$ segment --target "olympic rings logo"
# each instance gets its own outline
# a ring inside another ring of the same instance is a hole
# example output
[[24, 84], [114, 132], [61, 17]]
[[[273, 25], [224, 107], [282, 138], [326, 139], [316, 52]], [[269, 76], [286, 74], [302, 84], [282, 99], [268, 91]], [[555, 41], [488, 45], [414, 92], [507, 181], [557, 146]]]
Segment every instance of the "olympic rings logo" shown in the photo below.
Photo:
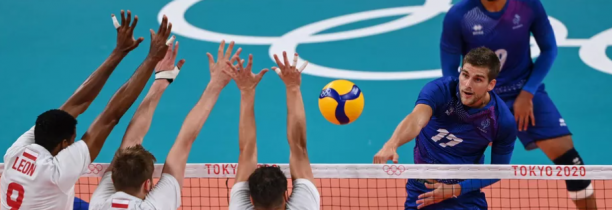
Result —
[[396, 166], [398, 165], [384, 165], [383, 167], [383, 171], [387, 173], [389, 175], [395, 175], [399, 176], [400, 175], [406, 170], [404, 166], [402, 165]]
[[100, 164], [91, 164], [88, 166], [87, 173], [88, 174], [100, 174], [104, 169], [104, 167]]
[[[257, 45], [270, 45], [269, 55], [272, 60], [274, 55], [286, 50], [288, 54], [293, 54], [299, 44], [327, 42], [367, 37], [406, 28], [429, 20], [447, 11], [451, 6], [451, 0], [426, 0], [424, 4], [419, 6], [409, 6], [380, 9], [344, 15], [308, 24], [293, 30], [279, 37], [238, 35], [215, 32], [193, 26], [185, 18], [185, 12], [192, 6], [202, 0], [173, 0], [163, 7], [158, 15], [159, 23], [165, 13], [173, 25], [173, 32], [184, 37], [211, 42], [219, 42], [223, 39], [235, 41], [236, 44]], [[580, 47], [579, 56], [588, 66], [605, 73], [612, 74], [612, 60], [606, 56], [606, 49], [608, 45], [612, 45], [612, 27], [588, 39], [568, 39], [568, 29], [563, 23], [553, 17], [549, 17], [559, 47]], [[434, 78], [442, 76], [441, 69], [392, 71], [393, 72], [364, 71], [333, 68], [315, 64], [309, 59], [309, 67], [304, 70], [304, 74], [330, 78], [338, 78], [358, 80], [400, 80]], [[377, 25], [345, 31], [322, 34], [317, 33], [336, 27], [360, 21], [406, 14], [404, 17]], [[531, 51], [532, 57], [537, 57], [540, 52], [532, 36], [531, 41]], [[300, 58], [300, 63], [305, 61]], [[434, 43], [432, 47], [438, 47]]]

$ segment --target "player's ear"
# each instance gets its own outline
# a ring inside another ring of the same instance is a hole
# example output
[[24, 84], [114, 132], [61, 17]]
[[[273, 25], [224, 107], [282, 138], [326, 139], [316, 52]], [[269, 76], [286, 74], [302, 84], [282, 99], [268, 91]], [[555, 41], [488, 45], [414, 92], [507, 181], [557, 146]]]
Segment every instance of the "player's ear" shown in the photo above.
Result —
[[491, 82], [490, 80], [487, 88], [487, 91], [492, 91], [495, 87], [496, 83], [496, 79], [492, 79]]
[[67, 148], [67, 147], [71, 145], [70, 141], [68, 139], [64, 139], [63, 141], [62, 139], [61, 145], [61, 149]]

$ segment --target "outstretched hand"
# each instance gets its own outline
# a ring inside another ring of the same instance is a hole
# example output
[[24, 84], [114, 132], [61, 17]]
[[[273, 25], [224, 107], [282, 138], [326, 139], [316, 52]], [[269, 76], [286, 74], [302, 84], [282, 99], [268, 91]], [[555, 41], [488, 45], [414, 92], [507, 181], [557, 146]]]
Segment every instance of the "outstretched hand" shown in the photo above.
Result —
[[217, 60], [215, 61], [211, 53], [207, 53], [209, 61], [209, 66], [211, 77], [211, 83], [217, 84], [224, 88], [228, 84], [231, 79], [229, 75], [225, 74], [224, 72], [232, 70], [231, 67], [226, 64], [228, 62], [232, 63], [236, 61], [242, 50], [240, 47], [232, 57], [231, 55], [234, 45], [233, 40], [229, 45], [226, 52], [224, 50], [225, 46], [225, 42], [226, 41], [222, 40], [219, 46], [218, 51]]
[[139, 46], [139, 45], [144, 39], [143, 37], [139, 37], [136, 41], [133, 36], [133, 31], [137, 24], [138, 20], [138, 16], [135, 16], [131, 26], [130, 27], [131, 17], [131, 12], [129, 9], [127, 12], [127, 19], [125, 16], [124, 10], [121, 10], [121, 24], [117, 19], [117, 17], [113, 14], [111, 15], [114, 25], [117, 30], [117, 41], [116, 50], [127, 53]]
[[159, 29], [157, 33], [154, 32], [153, 29], [150, 29], [151, 37], [151, 44], [149, 54], [150, 57], [157, 60], [161, 60], [165, 55], [168, 48], [168, 44], [167, 41], [172, 29], [172, 24], [168, 22], [168, 18], [164, 15]]
[[[230, 61], [226, 61], [226, 65], [230, 68], [223, 68], [224, 73], [231, 77], [236, 83], [238, 87], [241, 91], [253, 91], [261, 80], [265, 73], [268, 72], [268, 69], [261, 70], [257, 75], [252, 72], [252, 66], [253, 56], [249, 54], [249, 59], [246, 68], [243, 68], [244, 65], [243, 60], [238, 61], [238, 65], [233, 65]], [[232, 59], [237, 59], [237, 57]]]
[[373, 162], [375, 164], [386, 164], [388, 160], [392, 160], [396, 165], [398, 162], [399, 156], [397, 152], [397, 148], [385, 145], [379, 152], [375, 154]]
[[535, 120], [533, 106], [533, 95], [528, 92], [523, 90], [516, 99], [513, 106], [516, 123], [518, 127], [518, 131], [526, 131], [529, 125], [535, 126]]
[[[179, 42], [177, 41], [174, 43], [170, 42], [174, 40], [174, 35], [173, 37], [169, 39], [170, 43], [167, 50], [164, 58], [159, 62], [157, 64], [155, 68], [155, 72], [157, 73], [163, 71], [173, 70], [175, 66], [175, 62], [178, 52], [179, 46]], [[185, 62], [185, 59], [181, 59], [176, 66], [180, 70]]]
[[298, 59], [298, 53], [294, 54], [293, 64], [289, 63], [286, 52], [283, 52], [284, 62], [285, 63], [281, 62], [275, 53], [274, 58], [278, 66], [279, 67], [271, 67], [278, 74], [285, 84], [287, 88], [292, 87], [299, 87], [301, 84], [301, 72], [304, 70], [308, 63], [306, 60], [300, 68], [296, 68], [297, 63]]

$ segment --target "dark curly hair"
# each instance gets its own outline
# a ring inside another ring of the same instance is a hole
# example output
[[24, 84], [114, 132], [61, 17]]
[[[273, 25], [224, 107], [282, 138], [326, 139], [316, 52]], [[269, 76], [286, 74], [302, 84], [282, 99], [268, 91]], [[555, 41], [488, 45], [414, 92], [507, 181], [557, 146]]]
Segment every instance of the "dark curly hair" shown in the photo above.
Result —
[[73, 116], [66, 112], [62, 110], [56, 109], [46, 111], [38, 116], [35, 125], [34, 133], [35, 139], [35, 143], [45, 148], [50, 152], [56, 148], [64, 139], [71, 143], [73, 135], [75, 135], [77, 120]]
[[251, 197], [255, 206], [261, 208], [273, 208], [280, 207], [283, 203], [285, 198], [284, 196], [287, 190], [287, 178], [278, 166], [262, 166], [254, 171], [250, 176], [248, 180], [249, 188]]

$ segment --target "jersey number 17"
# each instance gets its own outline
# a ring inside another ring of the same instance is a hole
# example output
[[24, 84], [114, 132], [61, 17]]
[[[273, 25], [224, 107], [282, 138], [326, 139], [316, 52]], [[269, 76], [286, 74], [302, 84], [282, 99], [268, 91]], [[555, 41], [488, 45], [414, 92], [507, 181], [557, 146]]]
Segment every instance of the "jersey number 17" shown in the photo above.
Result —
[[462, 140], [464, 139], [459, 138], [454, 135], [449, 133], [446, 129], [438, 129], [437, 132], [439, 132], [435, 137], [434, 135], [431, 139], [435, 142], [438, 142], [442, 140], [442, 139], [446, 139], [450, 141], [440, 142], [439, 144], [440, 146], [445, 147], [449, 146], [452, 147], [464, 141]]

